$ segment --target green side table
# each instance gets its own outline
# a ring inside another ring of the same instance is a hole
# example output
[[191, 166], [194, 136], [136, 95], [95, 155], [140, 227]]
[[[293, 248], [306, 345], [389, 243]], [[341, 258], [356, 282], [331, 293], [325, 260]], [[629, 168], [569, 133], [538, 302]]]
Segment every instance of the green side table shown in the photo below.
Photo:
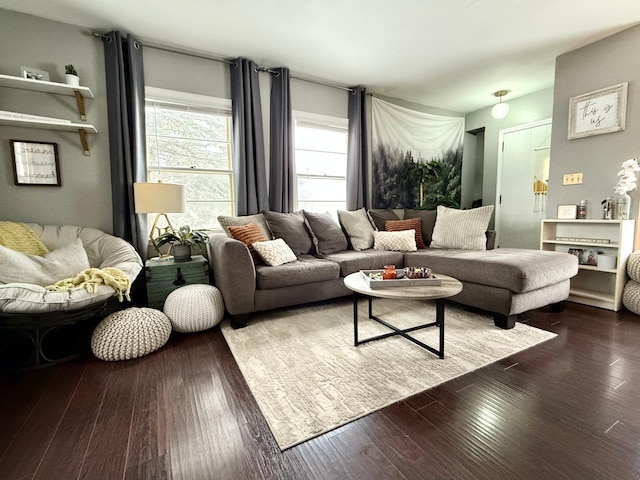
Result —
[[175, 262], [173, 258], [161, 259], [157, 257], [148, 259], [145, 263], [145, 272], [148, 301], [149, 307], [162, 310], [166, 298], [172, 291], [185, 285], [194, 284], [209, 284], [209, 269], [207, 259], [201, 255], [194, 255], [190, 261], [184, 262]]

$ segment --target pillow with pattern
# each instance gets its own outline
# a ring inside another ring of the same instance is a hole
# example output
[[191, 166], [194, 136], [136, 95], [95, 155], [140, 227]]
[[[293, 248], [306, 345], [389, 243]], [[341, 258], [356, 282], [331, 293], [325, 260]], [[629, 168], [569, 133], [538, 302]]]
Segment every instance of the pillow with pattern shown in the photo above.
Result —
[[426, 247], [423, 241], [421, 230], [421, 220], [418, 218], [412, 218], [414, 219], [398, 220], [389, 220], [385, 221], [385, 231], [402, 231], [411, 229], [415, 230], [415, 239], [416, 245], [418, 249], [422, 249], [426, 248]]
[[494, 205], [490, 205], [467, 210], [461, 210], [440, 206], [437, 207], [437, 215], [432, 238], [431, 247], [436, 248], [446, 248], [470, 250], [486, 250], [486, 244], [487, 238], [485, 234], [494, 209]]
[[373, 248], [376, 250], [399, 251], [399, 252], [416, 251], [417, 249], [415, 238], [416, 231], [414, 229], [394, 232], [380, 231], [376, 231], [373, 233], [374, 237], [374, 244]]
[[297, 260], [297, 257], [283, 239], [277, 238], [278, 239], [261, 242], [256, 242], [252, 245], [265, 263], [270, 266], [277, 266]]
[[247, 246], [255, 264], [263, 264], [262, 260], [253, 246], [253, 243], [258, 242], [262, 242], [267, 240], [264, 236], [257, 223], [249, 223], [249, 224], [238, 226], [229, 226], [228, 231], [234, 239], [241, 241]]

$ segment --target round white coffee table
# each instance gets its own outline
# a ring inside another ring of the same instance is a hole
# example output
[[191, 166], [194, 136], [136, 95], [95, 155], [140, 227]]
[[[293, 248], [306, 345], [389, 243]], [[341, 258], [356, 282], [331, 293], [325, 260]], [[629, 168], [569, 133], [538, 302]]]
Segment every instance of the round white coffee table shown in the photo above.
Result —
[[[445, 318], [444, 313], [445, 299], [463, 291], [461, 282], [450, 276], [434, 273], [437, 278], [441, 279], [441, 285], [415, 286], [398, 286], [379, 288], [371, 288], [362, 272], [356, 272], [345, 277], [344, 283], [347, 288], [354, 292], [353, 300], [354, 310], [354, 345], [357, 346], [371, 341], [389, 337], [399, 335], [444, 359], [444, 334]], [[405, 329], [401, 329], [373, 315], [372, 298], [413, 299], [436, 300], [436, 321]], [[358, 300], [361, 296], [368, 299], [368, 317], [392, 330], [388, 333], [363, 339], [358, 339]], [[439, 348], [437, 349], [422, 342], [413, 337], [408, 333], [433, 326], [439, 327]]]

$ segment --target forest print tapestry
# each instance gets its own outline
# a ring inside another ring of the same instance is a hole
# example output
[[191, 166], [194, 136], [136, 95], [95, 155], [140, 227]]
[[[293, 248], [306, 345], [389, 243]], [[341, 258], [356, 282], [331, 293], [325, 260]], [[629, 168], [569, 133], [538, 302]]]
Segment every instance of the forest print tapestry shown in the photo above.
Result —
[[464, 117], [451, 117], [428, 114], [398, 106], [373, 97], [372, 102], [372, 137], [373, 187], [372, 204], [373, 208], [394, 208], [435, 209], [437, 205], [442, 205], [459, 208], [461, 193], [461, 175], [464, 121]]

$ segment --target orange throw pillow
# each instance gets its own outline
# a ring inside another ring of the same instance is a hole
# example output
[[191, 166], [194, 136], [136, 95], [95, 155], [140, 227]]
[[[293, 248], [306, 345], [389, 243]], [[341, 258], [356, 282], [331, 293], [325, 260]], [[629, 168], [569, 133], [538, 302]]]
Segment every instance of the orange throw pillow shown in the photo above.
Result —
[[249, 224], [238, 226], [229, 226], [228, 228], [229, 232], [234, 239], [241, 241], [246, 244], [253, 259], [254, 264], [258, 265], [264, 263], [258, 253], [253, 247], [252, 244], [256, 242], [262, 242], [267, 240], [260, 230], [259, 226], [255, 223], [249, 223]]
[[426, 247], [423, 241], [421, 229], [421, 220], [418, 218], [411, 218], [413, 219], [401, 220], [385, 220], [385, 231], [403, 231], [413, 229], [415, 230], [415, 235], [416, 245], [418, 249], [422, 249], [426, 248]]

